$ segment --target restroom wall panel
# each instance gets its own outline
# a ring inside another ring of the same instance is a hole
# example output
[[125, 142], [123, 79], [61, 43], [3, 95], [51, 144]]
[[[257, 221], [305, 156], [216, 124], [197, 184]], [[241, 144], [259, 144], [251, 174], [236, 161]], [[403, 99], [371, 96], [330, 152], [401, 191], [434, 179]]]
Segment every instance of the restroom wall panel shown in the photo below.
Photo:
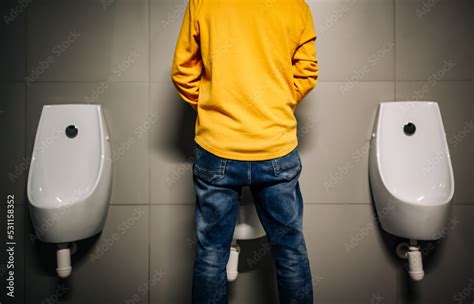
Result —
[[472, 157], [473, 153], [474, 131], [474, 123], [472, 115], [473, 99], [471, 82], [441, 82], [397, 82], [397, 100], [425, 100], [438, 102], [440, 109], [452, 160], [455, 182], [455, 186], [454, 203], [474, 203], [474, 193], [472, 185], [473, 174], [472, 170], [473, 164]]
[[474, 28], [472, 23], [474, 3], [470, 0], [451, 1], [447, 0], [433, 1], [411, 0], [396, 0], [396, 66], [397, 80], [401, 81], [414, 80], [428, 80], [431, 76], [445, 80], [467, 80], [472, 79], [472, 44]]
[[23, 204], [26, 199], [26, 182], [30, 159], [25, 157], [25, 88], [24, 84], [18, 83], [0, 83], [0, 118], [0, 137], [2, 140], [0, 154], [0, 193], [3, 199], [9, 194], [14, 194], [16, 203]]
[[305, 203], [369, 203], [370, 199], [368, 169], [369, 143], [378, 103], [382, 101], [389, 101], [394, 99], [394, 88], [391, 82], [364, 82], [356, 83], [349, 89], [346, 82], [321, 82], [302, 102], [296, 111], [299, 122], [298, 136], [303, 168], [300, 182]]
[[156, 277], [156, 284], [153, 285], [150, 291], [150, 303], [187, 303], [191, 301], [192, 273], [196, 243], [194, 231], [194, 206], [190, 205], [172, 206], [174, 205], [151, 206], [150, 229], [150, 278]]
[[[99, 235], [78, 243], [78, 248], [72, 257], [72, 274], [68, 281], [59, 281], [56, 274], [56, 257], [54, 245], [48, 245], [35, 240], [27, 240], [25, 245], [27, 254], [26, 263], [27, 267], [26, 278], [26, 303], [57, 302], [59, 297], [61, 303], [128, 303], [148, 303], [148, 293], [142, 286], [148, 283], [148, 239], [149, 211], [148, 206], [110, 206], [104, 231]], [[32, 230], [31, 224], [28, 228], [29, 234]]]
[[151, 81], [162, 82], [169, 82], [171, 75], [171, 66], [177, 39], [181, 26], [188, 1], [182, 0], [150, 0], [150, 69]]
[[366, 0], [358, 1], [336, 0], [310, 0], [309, 2], [313, 15], [317, 36], [316, 44], [320, 68], [319, 79], [323, 81], [389, 81], [394, 79], [394, 58], [395, 54], [394, 35], [394, 2], [390, 0]]
[[415, 283], [410, 281], [407, 277], [405, 271], [398, 272], [397, 281], [399, 286], [399, 304], [420, 304], [443, 303], [470, 303], [474, 302], [474, 293], [472, 289], [474, 284], [474, 266], [472, 262], [472, 257], [474, 254], [474, 237], [472, 233], [472, 219], [474, 215], [474, 207], [465, 205], [455, 205], [453, 208], [451, 218], [445, 229], [447, 237], [437, 242], [433, 246], [425, 247], [423, 258], [425, 273], [424, 279], [420, 282]]
[[0, 2], [0, 14], [1, 18], [0, 27], [0, 68], [0, 81], [22, 81], [25, 75], [26, 49], [26, 10], [22, 2], [11, 0]]
[[148, 0], [132, 1], [119, 0], [111, 1], [64, 1], [49, 0], [31, 2], [28, 12], [28, 63], [27, 76], [31, 82], [38, 81], [148, 81], [149, 66], [148, 53]]
[[[149, 101], [148, 94], [148, 83], [115, 83], [104, 89], [101, 83], [40, 83], [29, 86], [28, 91], [27, 136], [27, 155], [31, 155], [38, 123], [43, 105], [50, 104], [87, 103], [102, 104], [110, 136], [112, 148], [113, 174], [111, 204], [147, 204], [149, 200], [149, 193], [148, 138], [150, 129], [156, 118], [150, 114], [148, 106]], [[94, 94], [100, 90], [101, 94]]]
[[372, 206], [366, 205], [355, 205], [349, 204], [306, 205], [303, 224], [306, 241], [310, 258], [311, 269], [313, 276], [313, 286], [315, 293], [314, 303], [330, 304], [337, 303], [395, 303], [396, 291], [396, 270], [397, 265], [392, 248], [393, 238], [382, 233], [375, 220], [375, 215]]
[[152, 126], [150, 134], [150, 166], [151, 200], [152, 204], [168, 204], [172, 203], [181, 204], [190, 204], [194, 203], [195, 199], [192, 177], [192, 167], [194, 143], [194, 127], [196, 116], [195, 112], [190, 106], [180, 99], [175, 89], [171, 83], [155, 83], [151, 85], [151, 102], [150, 107], [152, 113], [158, 113], [159, 117], [156, 124]]

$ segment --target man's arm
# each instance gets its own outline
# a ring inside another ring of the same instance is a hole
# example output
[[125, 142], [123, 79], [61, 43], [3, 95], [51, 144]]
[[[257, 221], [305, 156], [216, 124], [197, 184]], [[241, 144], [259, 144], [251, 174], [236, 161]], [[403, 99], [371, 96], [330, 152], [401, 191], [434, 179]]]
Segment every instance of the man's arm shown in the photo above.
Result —
[[172, 68], [172, 80], [181, 98], [192, 106], [196, 111], [199, 95], [199, 85], [203, 68], [200, 51], [199, 40], [199, 34], [198, 27], [194, 18], [194, 1], [190, 0], [187, 6], [180, 33], [177, 42]]
[[293, 64], [294, 86], [296, 93], [296, 100], [298, 104], [316, 85], [318, 77], [318, 61], [316, 57], [316, 49], [315, 44], [316, 36], [311, 11], [307, 5], [306, 20], [306, 24], [301, 36], [299, 46], [293, 56]]

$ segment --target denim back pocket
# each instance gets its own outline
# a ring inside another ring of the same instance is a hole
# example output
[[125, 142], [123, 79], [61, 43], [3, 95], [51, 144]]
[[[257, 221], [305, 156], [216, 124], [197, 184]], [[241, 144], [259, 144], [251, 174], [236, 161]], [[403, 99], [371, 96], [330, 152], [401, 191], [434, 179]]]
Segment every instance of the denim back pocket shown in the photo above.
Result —
[[193, 174], [203, 180], [209, 182], [214, 182], [224, 178], [227, 159], [222, 158], [215, 155], [196, 145], [195, 152], [195, 158], [193, 164]]
[[272, 159], [272, 163], [275, 176], [280, 177], [286, 180], [290, 180], [294, 178], [301, 172], [302, 168], [301, 160], [298, 153], [297, 148], [296, 147], [293, 151], [288, 154], [278, 158]]

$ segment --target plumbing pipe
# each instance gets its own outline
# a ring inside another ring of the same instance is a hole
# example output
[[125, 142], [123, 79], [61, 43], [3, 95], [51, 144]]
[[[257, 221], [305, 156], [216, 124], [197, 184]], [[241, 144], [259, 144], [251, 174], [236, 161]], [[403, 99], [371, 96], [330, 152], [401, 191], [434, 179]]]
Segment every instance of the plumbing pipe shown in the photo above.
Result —
[[238, 275], [238, 264], [240, 249], [239, 245], [234, 241], [230, 249], [230, 253], [226, 269], [228, 282], [231, 282], [236, 280]]
[[68, 248], [68, 243], [61, 243], [56, 246], [58, 246], [57, 255], [57, 273], [60, 278], [66, 278], [70, 275], [72, 270], [71, 263], [71, 254], [69, 246]]
[[423, 279], [424, 275], [423, 265], [422, 260], [422, 255], [420, 251], [420, 247], [416, 240], [410, 240], [410, 243], [401, 243], [397, 246], [396, 250], [397, 254], [400, 258], [408, 260], [408, 272], [411, 279], [415, 281], [419, 281]]
[[410, 240], [410, 244], [408, 248], [407, 256], [408, 260], [408, 272], [411, 278], [415, 281], [419, 281], [423, 279], [424, 275], [423, 265], [422, 260], [422, 256], [420, 251], [420, 247], [417, 242], [416, 240]]

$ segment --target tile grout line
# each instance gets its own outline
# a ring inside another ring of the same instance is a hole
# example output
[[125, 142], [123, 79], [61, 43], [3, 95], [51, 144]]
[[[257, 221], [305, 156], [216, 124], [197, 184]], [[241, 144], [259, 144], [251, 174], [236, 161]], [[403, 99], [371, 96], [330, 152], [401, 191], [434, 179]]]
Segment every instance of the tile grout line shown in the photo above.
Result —
[[[24, 252], [23, 259], [23, 288], [24, 293], [23, 302], [25, 304], [27, 300], [26, 286], [27, 276], [27, 261], [26, 254], [27, 232], [27, 226], [28, 216], [27, 205], [23, 212], [23, 248]], [[24, 84], [24, 103], [25, 107], [24, 112], [24, 143], [23, 141], [24, 149], [24, 159], [26, 159], [27, 147], [27, 130], [28, 96], [28, 87], [24, 77], [23, 86]], [[24, 69], [24, 75], [22, 76], [26, 77], [28, 72], [28, 35], [28, 17], [29, 7], [27, 7], [25, 13], [25, 18], [24, 22], [25, 30], [24, 37], [25, 41], [24, 60], [25, 64]], [[26, 196], [26, 205], [28, 199]], [[26, 183], [27, 185], [27, 178]]]
[[[148, 206], [152, 207], [165, 206], [194, 206], [194, 203], [142, 203], [138, 204], [111, 204], [110, 206], [116, 207], [135, 206]], [[373, 204], [372, 202], [366, 203], [350, 202], [346, 203], [340, 202], [305, 202], [304, 205], [312, 205], [329, 206], [333, 205], [338, 206], [368, 206]], [[454, 203], [451, 205], [456, 206], [470, 206], [474, 207], [474, 203]], [[19, 204], [17, 205], [21, 205], [23, 204]]]
[[[393, 32], [394, 46], [395, 46], [394, 51], [394, 62], [393, 60], [394, 68], [394, 100], [396, 101], [398, 100], [397, 91], [397, 64], [396, 66], [397, 60], [397, 35], [396, 37], [397, 29], [397, 12], [397, 0], [393, 0], [393, 14], [394, 28]], [[397, 269], [395, 269], [395, 304], [398, 304], [399, 300], [399, 296], [398, 294], [400, 287], [398, 281], [398, 276]]]
[[[150, 304], [151, 302], [151, 289], [149, 288], [150, 284], [151, 274], [151, 210], [151, 164], [151, 130], [149, 130], [148, 135], [148, 207], [148, 265], [147, 269], [148, 275], [147, 302]], [[148, 82], [147, 80], [148, 88], [148, 110], [150, 113], [152, 108], [151, 95], [151, 58], [151, 4], [151, 0], [148, 0]]]
[[393, 77], [394, 83], [394, 100], [397, 101], [397, 64], [396, 66], [397, 59], [396, 61], [397, 55], [397, 41], [396, 30], [397, 26], [396, 17], [397, 17], [396, 10], [396, 6], [397, 8], [396, 1], [398, 0], [393, 0], [393, 17], [394, 27], [393, 32], [394, 50], [394, 57], [393, 61], [394, 69], [394, 79]]
[[[144, 207], [149, 206], [153, 207], [164, 206], [194, 206], [194, 203], [140, 203], [136, 204], [132, 203], [128, 204], [110, 204], [109, 207], [140, 207], [138, 206]], [[305, 202], [304, 205], [317, 205], [324, 206], [328, 205], [328, 206], [332, 205], [339, 206], [368, 206], [373, 204], [372, 202], [368, 203], [348, 202], [349, 203], [337, 202]], [[474, 203], [453, 203], [452, 206], [470, 206], [474, 207]], [[23, 206], [27, 208], [27, 203], [15, 203], [15, 206]]]
[[[399, 83], [411, 83], [430, 82], [425, 79], [417, 79], [408, 80], [367, 80], [355, 82], [358, 84], [377, 83]], [[36, 81], [31, 83], [31, 85], [44, 84], [94, 84], [103, 82], [104, 80], [78, 81]], [[111, 84], [168, 84], [173, 85], [170, 81], [165, 80], [159, 81], [145, 81], [112, 81]], [[469, 83], [474, 81], [474, 80], [470, 79], [456, 79], [452, 80], [448, 79], [443, 79], [438, 81], [440, 83]], [[321, 80], [317, 83], [343, 83], [347, 82], [347, 79], [342, 79], [340, 80]], [[26, 81], [15, 80], [17, 81], [6, 81], [2, 84], [25, 84]]]

